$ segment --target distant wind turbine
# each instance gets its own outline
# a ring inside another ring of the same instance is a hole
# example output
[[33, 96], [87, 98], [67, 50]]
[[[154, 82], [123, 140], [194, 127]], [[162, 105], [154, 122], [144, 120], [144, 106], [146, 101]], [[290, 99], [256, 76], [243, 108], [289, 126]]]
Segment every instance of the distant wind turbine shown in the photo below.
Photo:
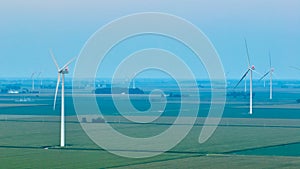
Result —
[[42, 72], [38, 72], [40, 73], [38, 74], [37, 78], [40, 78], [40, 88], [42, 88], [42, 80], [41, 76]]
[[250, 100], [250, 104], [249, 108], [250, 106], [249, 114], [251, 115], [253, 113], [252, 109], [253, 95], [252, 91], [253, 91], [252, 85], [253, 71], [257, 73], [255, 70], [255, 66], [253, 64], [251, 67], [250, 63], [250, 59], [247, 43], [246, 38], [245, 40], [245, 44], [247, 56], [248, 62], [248, 66], [247, 70], [239, 81], [234, 88], [234, 89], [238, 87], [238, 86], [241, 82], [241, 81], [245, 79], [245, 78], [248, 74], [250, 71], [250, 98], [249, 96]]
[[35, 81], [34, 76], [36, 73], [37, 72], [33, 72], [31, 76], [32, 84], [32, 91], [34, 91], [34, 89], [35, 83], [34, 85]]
[[[59, 68], [58, 64], [57, 63], [54, 55], [50, 49], [50, 53], [58, 71], [58, 75], [56, 88], [55, 93], [54, 101], [53, 110], [55, 110], [57, 94], [58, 93], [58, 89], [60, 81], [60, 79], [62, 79], [61, 86], [61, 120], [60, 137], [60, 147], [64, 147], [65, 145], [65, 122], [64, 105], [64, 83], [65, 81], [64, 76], [69, 73], [68, 66], [72, 62], [73, 62], [75, 58], [73, 58], [64, 65], [63, 67]], [[61, 75], [62, 77], [62, 78], [60, 77]]]
[[260, 80], [264, 79], [269, 73], [270, 77], [270, 100], [272, 100], [273, 96], [273, 86], [272, 82], [273, 78], [272, 80], [273, 76], [274, 68], [273, 69], [272, 64], [271, 55], [269, 51], [269, 66], [270, 66], [268, 71], [260, 78]]

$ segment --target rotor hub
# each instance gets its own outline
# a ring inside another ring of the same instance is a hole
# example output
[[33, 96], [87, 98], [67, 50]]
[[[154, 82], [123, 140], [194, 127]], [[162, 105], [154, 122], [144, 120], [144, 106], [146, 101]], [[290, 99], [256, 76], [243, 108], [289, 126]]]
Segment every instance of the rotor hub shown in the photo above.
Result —
[[61, 70], [57, 73], [68, 74], [69, 72], [68, 68], [66, 68]]

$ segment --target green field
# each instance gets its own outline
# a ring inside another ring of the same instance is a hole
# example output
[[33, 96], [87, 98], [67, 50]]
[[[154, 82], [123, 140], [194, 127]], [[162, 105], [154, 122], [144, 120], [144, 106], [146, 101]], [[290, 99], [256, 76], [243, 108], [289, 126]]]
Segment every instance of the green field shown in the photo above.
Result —
[[[66, 130], [66, 141], [67, 147], [62, 149], [56, 147], [59, 142], [59, 117], [1, 116], [0, 127], [0, 163], [1, 168], [115, 168], [119, 167], [130, 168], [235, 168], [300, 168], [300, 154], [297, 150], [293, 149], [288, 152], [280, 154], [280, 152], [287, 151], [290, 145], [295, 147], [300, 141], [300, 120], [253, 119], [229, 119], [224, 118], [215, 133], [205, 144], [198, 144], [198, 138], [203, 120], [199, 119], [197, 123], [186, 138], [179, 144], [171, 150], [153, 158], [135, 159], [120, 157], [103, 150], [93, 143], [83, 131], [80, 125], [75, 117], [67, 117]], [[143, 137], [162, 131], [168, 127], [167, 120], [164, 120], [165, 125], [147, 124], [142, 125], [126, 123], [121, 122], [112, 124], [117, 130], [128, 135]], [[273, 151], [280, 150], [281, 146], [286, 146], [285, 150], [277, 151], [277, 154], [269, 155], [265, 149], [272, 148]], [[45, 150], [44, 147], [51, 147]]]

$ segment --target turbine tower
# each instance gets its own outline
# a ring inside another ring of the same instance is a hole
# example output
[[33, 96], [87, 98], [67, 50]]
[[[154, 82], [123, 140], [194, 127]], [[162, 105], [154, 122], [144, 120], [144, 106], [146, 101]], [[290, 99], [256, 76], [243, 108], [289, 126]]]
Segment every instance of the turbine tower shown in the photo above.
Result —
[[264, 79], [269, 73], [270, 78], [269, 76], [270, 80], [269, 78], [270, 82], [270, 100], [272, 100], [273, 96], [273, 84], [272, 79], [273, 81], [273, 76], [274, 68], [272, 66], [271, 55], [269, 51], [269, 67], [270, 65], [268, 72], [265, 73], [260, 79], [260, 80]]
[[238, 86], [241, 82], [241, 81], [245, 79], [245, 78], [248, 74], [250, 71], [250, 98], [249, 96], [250, 100], [249, 113], [251, 115], [253, 113], [252, 108], [253, 110], [252, 106], [253, 98], [253, 92], [252, 94], [253, 90], [252, 85], [253, 71], [255, 71], [255, 66], [253, 65], [251, 66], [250, 62], [250, 58], [248, 48], [246, 38], [245, 40], [245, 44], [247, 56], [248, 62], [248, 66], [247, 70], [237, 84], [234, 88], [234, 89], [238, 87]]
[[72, 59], [66, 63], [63, 67], [59, 68], [58, 64], [57, 63], [54, 55], [52, 51], [50, 49], [50, 53], [54, 63], [56, 66], [58, 73], [57, 83], [55, 93], [54, 101], [53, 110], [55, 110], [57, 94], [58, 93], [58, 89], [60, 81], [60, 79], [62, 79], [61, 86], [61, 118], [60, 135], [60, 147], [64, 147], [65, 145], [65, 121], [64, 104], [64, 90], [65, 74], [67, 74], [69, 73], [68, 66], [72, 62], [73, 62], [75, 58]]

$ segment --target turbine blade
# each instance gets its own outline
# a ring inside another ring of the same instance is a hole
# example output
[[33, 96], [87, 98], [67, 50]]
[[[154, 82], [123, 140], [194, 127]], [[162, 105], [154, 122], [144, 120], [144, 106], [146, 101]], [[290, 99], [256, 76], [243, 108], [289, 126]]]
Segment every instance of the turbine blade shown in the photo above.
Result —
[[269, 61], [270, 68], [271, 70], [272, 66], [271, 54], [269, 50]]
[[269, 70], [268, 72], [263, 75], [259, 80], [260, 81], [266, 77], [270, 72]]
[[55, 65], [56, 65], [57, 69], [58, 71], [59, 69], [59, 67], [56, 60], [54, 55], [51, 49], [49, 51]]
[[58, 90], [59, 85], [60, 81], [60, 73], [58, 73], [57, 83], [55, 93], [54, 99], [53, 110], [55, 110], [56, 102]]
[[31, 76], [31, 78], [32, 80], [35, 74], [35, 72], [33, 72]]
[[242, 77], [234, 88], [235, 89], [241, 82], [246, 76], [249, 72], [250, 70], [249, 68]]
[[39, 78], [41, 74], [41, 72], [39, 72], [39, 75], [38, 73], [37, 78]]
[[297, 70], [300, 70], [300, 68], [292, 66], [289, 67], [295, 69]]
[[255, 70], [252, 70], [252, 71], [261, 76], [263, 75], [259, 72]]
[[76, 59], [76, 57], [73, 58], [66, 63], [60, 70], [63, 70], [64, 69]]
[[248, 47], [247, 42], [245, 37], [245, 42], [246, 52], [248, 61], [248, 65], [250, 68], [250, 59]]

